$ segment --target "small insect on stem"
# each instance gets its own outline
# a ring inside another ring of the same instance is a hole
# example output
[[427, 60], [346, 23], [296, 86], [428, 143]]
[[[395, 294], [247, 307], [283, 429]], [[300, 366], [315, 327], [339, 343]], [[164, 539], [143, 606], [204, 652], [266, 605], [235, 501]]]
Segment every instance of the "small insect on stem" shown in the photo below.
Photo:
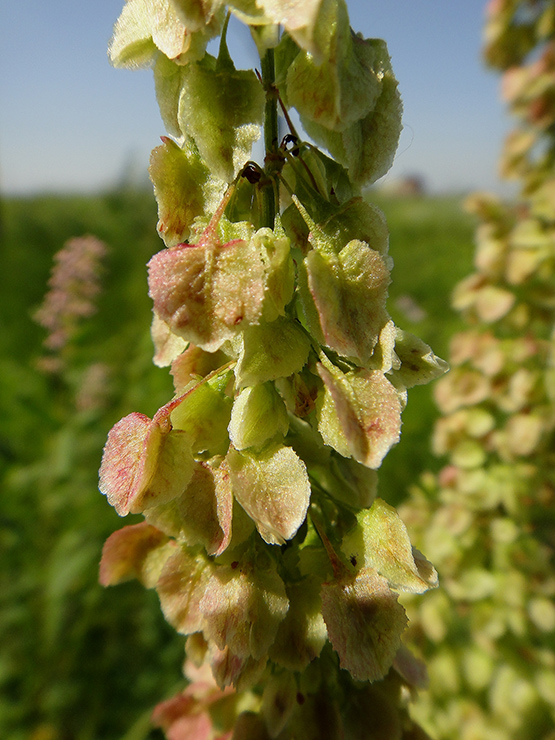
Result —
[[[289, 133], [284, 136], [284, 137], [281, 143], [281, 149], [288, 151], [295, 157], [299, 156], [300, 151], [299, 144], [299, 139], [295, 134]], [[292, 148], [288, 149], [288, 144], [292, 144]]]
[[260, 167], [254, 162], [247, 162], [242, 171], [241, 172], [241, 177], [245, 177], [250, 184], [256, 184], [260, 182], [263, 173]]

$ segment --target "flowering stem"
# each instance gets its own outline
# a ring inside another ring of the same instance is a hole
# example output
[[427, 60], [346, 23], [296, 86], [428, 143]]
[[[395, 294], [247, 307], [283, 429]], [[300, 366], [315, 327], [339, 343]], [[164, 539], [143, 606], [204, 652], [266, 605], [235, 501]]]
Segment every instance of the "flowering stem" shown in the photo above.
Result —
[[265, 165], [265, 173], [268, 178], [268, 182], [264, 184], [261, 190], [262, 200], [262, 225], [270, 228], [274, 227], [275, 216], [279, 206], [277, 199], [277, 190], [274, 186], [272, 175], [274, 170], [278, 145], [278, 129], [277, 96], [274, 84], [275, 76], [274, 53], [273, 49], [267, 49], [261, 60], [262, 82], [266, 95], [264, 123]]

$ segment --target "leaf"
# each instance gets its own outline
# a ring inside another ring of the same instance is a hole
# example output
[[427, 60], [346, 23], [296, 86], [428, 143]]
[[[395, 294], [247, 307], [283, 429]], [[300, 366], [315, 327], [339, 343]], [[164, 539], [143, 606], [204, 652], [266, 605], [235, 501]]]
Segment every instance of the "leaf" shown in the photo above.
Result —
[[354, 577], [346, 576], [338, 581], [324, 583], [321, 590], [322, 604], [322, 612], [327, 628], [330, 641], [339, 656], [341, 668], [348, 670], [354, 679], [362, 681], [375, 681], [384, 677], [391, 667], [401, 643], [401, 634], [407, 624], [407, 620], [404, 609], [397, 601], [397, 597], [390, 589], [386, 579], [380, 576], [371, 568], [363, 568]]
[[185, 140], [182, 149], [170, 139], [164, 136], [162, 145], [155, 148], [151, 155], [149, 173], [154, 186], [154, 191], [158, 206], [158, 220], [157, 230], [169, 248], [189, 239], [193, 222], [195, 218], [215, 209], [223, 193], [224, 183], [213, 179], [209, 170], [202, 160], [194, 143], [190, 140]]
[[262, 538], [269, 544], [282, 544], [293, 537], [305, 519], [310, 497], [310, 486], [305, 465], [290, 447], [279, 446], [256, 455], [231, 449], [227, 456], [227, 460], [233, 492], [237, 500], [255, 523]]
[[337, 255], [314, 249], [309, 252], [304, 261], [306, 273], [306, 284], [302, 279], [300, 285], [300, 298], [310, 333], [322, 343], [345, 357], [353, 358], [363, 365], [367, 363], [372, 355], [382, 328], [389, 319], [385, 306], [390, 278], [389, 271], [381, 255], [362, 241], [352, 239]]
[[183, 76], [183, 84], [179, 101], [177, 118], [181, 131], [194, 139], [203, 159], [214, 176], [226, 182], [231, 182], [249, 158], [253, 143], [259, 138], [263, 115], [265, 96], [261, 85], [253, 70], [235, 70], [231, 62], [225, 65], [216, 62], [213, 58], [205, 57], [203, 61], [186, 66]]
[[325, 442], [345, 457], [351, 457], [370, 468], [377, 468], [391, 447], [399, 440], [401, 423], [401, 405], [398, 393], [382, 372], [362, 370], [352, 371], [345, 374], [330, 364], [331, 370], [318, 363], [317, 370], [324, 383], [324, 388], [317, 400], [317, 410], [318, 428]]
[[414, 593], [422, 593], [438, 585], [437, 573], [431, 564], [417, 551], [412, 548], [406, 527], [395, 509], [378, 497], [370, 509], [363, 509], [357, 515], [357, 525], [343, 539], [341, 549], [348, 558], [355, 556], [358, 566], [374, 568], [381, 576], [387, 579], [393, 588]]
[[216, 565], [199, 606], [203, 616], [205, 637], [214, 641], [220, 650], [227, 648], [240, 659], [251, 657], [256, 661], [266, 657], [280, 623], [286, 615], [289, 605], [284, 585], [273, 562], [268, 560], [267, 566], [262, 568], [240, 563], [237, 567]]
[[125, 527], [111, 534], [104, 544], [100, 566], [99, 579], [100, 584], [104, 586], [115, 585], [134, 578], [138, 579], [148, 588], [153, 587], [158, 579], [162, 567], [166, 559], [172, 554], [174, 545], [163, 532], [145, 522]]
[[192, 476], [193, 460], [188, 435], [181, 431], [173, 430], [168, 418], [176, 402], [174, 400], [158, 411], [152, 420], [139, 413], [130, 414], [115, 425], [110, 432], [104, 449], [100, 471], [99, 488], [120, 516], [141, 511], [149, 505], [170, 501], [184, 491]]

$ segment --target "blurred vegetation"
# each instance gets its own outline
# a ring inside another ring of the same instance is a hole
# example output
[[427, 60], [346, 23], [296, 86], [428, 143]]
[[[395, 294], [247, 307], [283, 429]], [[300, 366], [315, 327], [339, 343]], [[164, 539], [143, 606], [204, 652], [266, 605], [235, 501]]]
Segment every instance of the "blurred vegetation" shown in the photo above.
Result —
[[[3, 566], [0, 577], [0, 737], [17, 740], [142, 740], [161, 736], [148, 728], [150, 709], [179, 685], [183, 641], [164, 623], [155, 595], [133, 582], [108, 591], [97, 585], [97, 571], [102, 545], [108, 534], [124, 525], [97, 490], [97, 472], [107, 432], [118, 419], [134, 410], [151, 416], [173, 394], [168, 373], [153, 366], [149, 331], [151, 308], [147, 292], [145, 263], [162, 245], [155, 231], [156, 207], [151, 194], [126, 190], [95, 197], [38, 197], [3, 201], [1, 234], [4, 268], [0, 275], [0, 306], [5, 330], [0, 334], [0, 548]], [[438, 354], [446, 356], [449, 337], [459, 328], [459, 320], [448, 306], [453, 285], [471, 270], [473, 223], [455, 198], [392, 198], [373, 191], [371, 197], [385, 212], [391, 232], [390, 252], [395, 262], [389, 309], [396, 323], [426, 340]], [[43, 300], [54, 255], [70, 237], [93, 233], [108, 245], [97, 314], [83, 323], [66, 356], [67, 368], [63, 375], [47, 375], [36, 368], [45, 334], [31, 317]], [[436, 415], [429, 386], [410, 391], [401, 444], [386, 458], [380, 477], [381, 495], [393, 504], [400, 501], [419, 472], [438, 466], [429, 452], [429, 433]], [[81, 409], [76, 401], [90, 367], [101, 362], [108, 372], [99, 405]]]
[[[450, 306], [450, 296], [455, 284], [471, 271], [474, 249], [474, 220], [463, 210], [463, 199], [459, 197], [394, 197], [372, 192], [371, 198], [385, 213], [390, 232], [390, 254], [394, 261], [388, 307], [395, 324], [406, 331], [411, 331], [431, 346], [436, 354], [447, 360], [450, 337], [463, 326], [461, 318]], [[439, 415], [433, 399], [434, 383], [408, 390], [408, 403], [403, 415], [401, 442], [389, 452], [380, 469], [380, 495], [395, 506], [406, 496], [409, 488], [420, 473], [426, 470], [438, 471], [443, 462], [430, 453], [430, 434], [434, 422]]]

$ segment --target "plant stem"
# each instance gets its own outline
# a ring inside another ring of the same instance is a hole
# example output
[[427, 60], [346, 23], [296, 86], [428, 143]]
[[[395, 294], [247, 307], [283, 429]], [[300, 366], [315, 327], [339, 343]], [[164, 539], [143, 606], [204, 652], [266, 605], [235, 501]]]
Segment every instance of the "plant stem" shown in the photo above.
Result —
[[278, 147], [278, 128], [277, 97], [274, 84], [275, 80], [274, 51], [270, 47], [261, 59], [262, 81], [266, 96], [264, 127], [265, 161], [264, 171], [266, 176], [266, 181], [261, 188], [262, 204], [262, 225], [270, 228], [274, 228], [274, 220], [279, 207], [277, 200], [277, 189], [274, 185], [273, 174], [275, 168], [276, 154]]

